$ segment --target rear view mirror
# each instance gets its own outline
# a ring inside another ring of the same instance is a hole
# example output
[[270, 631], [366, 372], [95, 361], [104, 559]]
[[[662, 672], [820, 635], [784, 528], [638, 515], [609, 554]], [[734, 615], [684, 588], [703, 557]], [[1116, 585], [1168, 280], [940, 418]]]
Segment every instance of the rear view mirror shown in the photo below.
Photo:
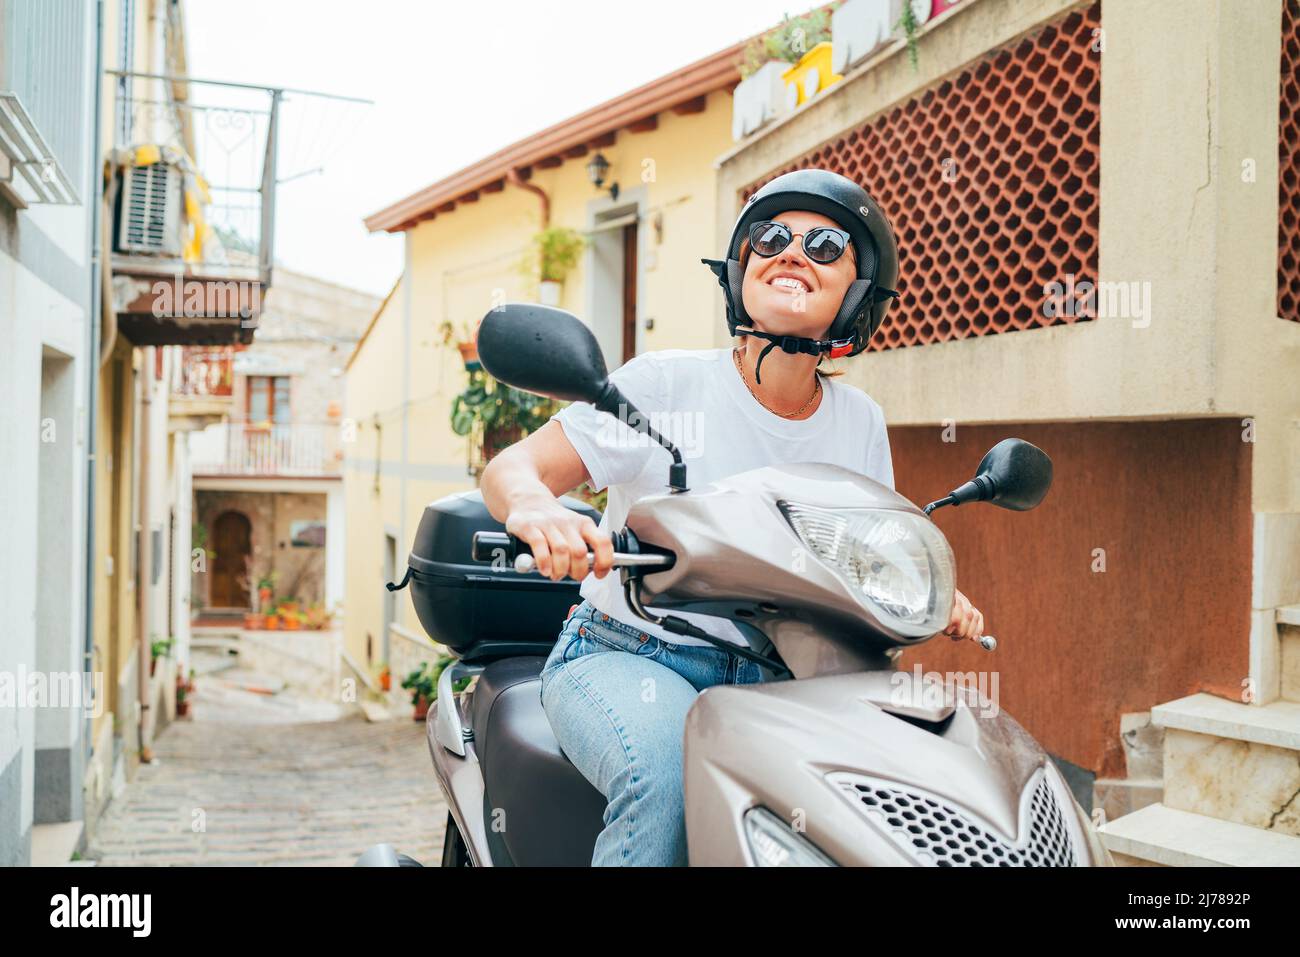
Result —
[[925, 507], [926, 514], [943, 505], [958, 505], [974, 501], [987, 501], [1000, 507], [1020, 511], [1032, 509], [1041, 502], [1052, 484], [1053, 470], [1051, 459], [1040, 449], [1019, 438], [1007, 438], [996, 445], [981, 459], [975, 477], [950, 493], [947, 497], [931, 503]]
[[668, 486], [674, 491], [687, 491], [686, 470], [679, 450], [650, 426], [647, 418], [635, 409], [608, 377], [607, 367], [595, 335], [585, 323], [567, 311], [537, 304], [511, 303], [491, 310], [479, 325], [477, 340], [479, 358], [486, 371], [500, 382], [523, 390], [561, 400], [588, 402], [601, 411], [614, 415], [626, 415], [625, 424], [642, 432], [666, 448], [673, 457]]
[[485, 317], [478, 329], [478, 353], [484, 368], [496, 379], [526, 391], [563, 400], [598, 403], [609, 386], [606, 366], [598, 343], [592, 331], [576, 316], [563, 310], [536, 304], [512, 303], [492, 310]]

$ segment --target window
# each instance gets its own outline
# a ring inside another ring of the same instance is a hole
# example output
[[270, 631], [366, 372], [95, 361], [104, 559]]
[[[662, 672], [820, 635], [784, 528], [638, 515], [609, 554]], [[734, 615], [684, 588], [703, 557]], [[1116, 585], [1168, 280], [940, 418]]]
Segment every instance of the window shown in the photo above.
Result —
[[276, 424], [287, 424], [290, 420], [290, 378], [286, 376], [251, 376], [248, 380], [248, 420], [253, 423], [272, 422]]

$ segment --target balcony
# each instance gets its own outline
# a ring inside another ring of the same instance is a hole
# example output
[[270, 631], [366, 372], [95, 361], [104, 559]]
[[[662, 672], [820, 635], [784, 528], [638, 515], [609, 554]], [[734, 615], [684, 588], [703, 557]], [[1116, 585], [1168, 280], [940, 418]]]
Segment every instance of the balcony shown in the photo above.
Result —
[[211, 346], [251, 343], [272, 274], [278, 129], [283, 90], [203, 81], [184, 76], [109, 71], [115, 91], [114, 146], [108, 157], [112, 174], [106, 187], [104, 214], [112, 229], [111, 255], [113, 300], [118, 332], [134, 345], [178, 345]]
[[275, 424], [270, 423], [229, 422], [211, 426], [192, 436], [190, 448], [192, 472], [196, 477], [315, 478], [333, 478], [341, 475], [342, 452], [339, 426], [336, 422]]
[[231, 347], [185, 347], [180, 349], [180, 361], [173, 364], [171, 372], [169, 407], [169, 427], [171, 431], [197, 431], [230, 418], [235, 408], [233, 389], [235, 348]]

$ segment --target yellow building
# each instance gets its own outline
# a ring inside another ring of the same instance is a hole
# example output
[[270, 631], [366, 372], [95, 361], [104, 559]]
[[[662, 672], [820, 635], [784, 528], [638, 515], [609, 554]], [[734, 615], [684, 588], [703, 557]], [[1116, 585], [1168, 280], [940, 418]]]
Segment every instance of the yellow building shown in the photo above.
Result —
[[698, 260], [715, 252], [714, 159], [731, 147], [732, 97], [742, 47], [736, 45], [515, 143], [367, 218], [367, 227], [405, 235], [404, 274], [371, 322], [347, 368], [347, 415], [356, 425], [356, 441], [349, 448], [345, 480], [349, 547], [345, 625], [347, 650], [360, 671], [372, 673], [386, 661], [398, 676], [430, 652], [406, 598], [385, 592], [383, 583], [400, 576], [423, 505], [441, 496], [475, 486], [471, 465], [481, 453], [452, 431], [449, 420], [453, 398], [466, 387], [467, 373], [455, 341], [469, 339], [482, 316], [500, 301], [546, 301], [536, 269], [535, 236], [546, 227], [575, 229], [586, 243], [554, 302], [591, 323], [612, 369], [641, 351], [666, 348], [710, 348], [719, 314], [716, 280]]

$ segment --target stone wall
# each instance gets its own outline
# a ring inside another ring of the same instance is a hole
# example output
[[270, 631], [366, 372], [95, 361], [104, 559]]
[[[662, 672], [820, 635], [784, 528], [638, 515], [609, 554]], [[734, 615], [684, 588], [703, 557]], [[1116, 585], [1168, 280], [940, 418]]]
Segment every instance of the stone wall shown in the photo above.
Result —
[[[326, 496], [322, 494], [196, 490], [195, 495], [195, 521], [208, 530], [208, 548], [213, 548], [213, 525], [218, 516], [229, 510], [240, 512], [249, 518], [252, 528], [251, 543], [253, 560], [251, 593], [255, 595], [257, 579], [274, 571], [276, 578], [275, 597], [297, 597], [305, 606], [324, 600], [325, 547], [294, 547], [291, 542], [292, 523], [302, 520], [326, 521]], [[193, 596], [196, 607], [209, 607], [210, 576], [204, 571], [193, 575]]]

